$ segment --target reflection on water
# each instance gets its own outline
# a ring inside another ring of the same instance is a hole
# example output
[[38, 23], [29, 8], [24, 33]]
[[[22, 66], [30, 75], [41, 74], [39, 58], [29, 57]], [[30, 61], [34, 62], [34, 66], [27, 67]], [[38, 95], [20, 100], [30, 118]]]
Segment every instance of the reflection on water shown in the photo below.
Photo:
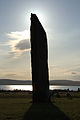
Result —
[[32, 85], [0, 85], [0, 90], [27, 90], [32, 91]]
[[78, 89], [79, 87], [80, 89], [80, 86], [61, 86], [51, 85], [50, 88], [51, 90], [58, 89], [65, 90], [66, 89], [73, 90], [77, 91]]
[[[0, 85], [0, 90], [25, 90], [32, 91], [32, 85]], [[58, 89], [62, 89], [62, 90], [66, 89], [73, 90], [77, 91], [78, 89], [79, 87], [80, 89], [80, 86], [61, 86], [51, 85], [49, 86], [50, 90]]]

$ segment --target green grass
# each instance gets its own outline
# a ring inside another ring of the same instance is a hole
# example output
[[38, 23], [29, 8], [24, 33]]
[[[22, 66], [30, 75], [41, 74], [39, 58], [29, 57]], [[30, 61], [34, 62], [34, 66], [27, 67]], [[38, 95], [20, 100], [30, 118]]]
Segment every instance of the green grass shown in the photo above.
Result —
[[31, 104], [31, 95], [27, 93], [11, 93], [7, 94], [5, 93], [1, 93], [0, 96], [0, 120], [22, 120], [22, 116], [23, 117], [26, 110], [28, 110]]
[[71, 93], [73, 97], [72, 98], [72, 99], [66, 97], [65, 93], [60, 93], [60, 98], [57, 98], [56, 95], [51, 97], [52, 103], [50, 104], [32, 104], [32, 94], [30, 94], [27, 92], [22, 92], [6, 93], [2, 92], [4, 93], [0, 93], [0, 120], [42, 120], [40, 119], [45, 120], [80, 120], [80, 93], [75, 92]]
[[69, 120], [80, 120], [80, 98], [75, 98], [71, 99], [65, 98], [55, 98], [55, 100], [53, 100], [53, 103], [63, 112], [65, 112], [63, 113], [71, 119]]

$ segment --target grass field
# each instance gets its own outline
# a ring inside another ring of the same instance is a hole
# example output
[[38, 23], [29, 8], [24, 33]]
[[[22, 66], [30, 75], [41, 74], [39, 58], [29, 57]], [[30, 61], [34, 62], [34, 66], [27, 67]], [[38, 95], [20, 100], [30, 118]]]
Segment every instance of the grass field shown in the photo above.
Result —
[[0, 92], [0, 120], [42, 120], [40, 119], [45, 120], [80, 120], [80, 92], [72, 92], [72, 94], [71, 92], [72, 98], [68, 98], [65, 93], [60, 93], [60, 97], [58, 98], [56, 95], [56, 93], [51, 99], [52, 103], [48, 104], [32, 104], [32, 94], [28, 92]]

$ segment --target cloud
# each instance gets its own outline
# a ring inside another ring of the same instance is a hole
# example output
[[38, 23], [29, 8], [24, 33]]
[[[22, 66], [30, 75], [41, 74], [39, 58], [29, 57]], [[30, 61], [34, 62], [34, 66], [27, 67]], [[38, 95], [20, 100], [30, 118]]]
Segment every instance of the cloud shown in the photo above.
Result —
[[26, 30], [22, 31], [18, 31], [7, 33], [7, 35], [10, 39], [19, 40], [25, 39], [29, 38], [30, 35], [29, 30]]
[[[70, 68], [68, 66], [67, 69], [64, 65], [64, 67], [62, 66], [56, 65], [58, 66], [54, 65], [49, 65], [49, 69], [50, 79], [67, 79], [71, 80], [69, 79], [74, 80], [80, 80], [80, 71], [77, 71], [77, 68], [80, 68], [79, 64], [78, 66], [74, 66]], [[75, 69], [76, 69], [76, 70], [75, 71]]]
[[24, 53], [26, 51], [30, 51], [30, 44], [29, 31], [25, 30], [23, 31], [19, 31], [8, 33], [7, 35], [10, 40], [9, 39], [8, 44], [10, 47], [11, 48], [9, 52], [10, 57], [16, 58], [22, 55], [22, 53]]
[[8, 45], [8, 43], [2, 42], [0, 42], [0, 46], [4, 46]]
[[72, 72], [72, 74], [78, 74], [76, 72]]
[[16, 76], [16, 74], [15, 73], [11, 73], [9, 74], [4, 75], [8, 77]]
[[21, 50], [29, 50], [30, 49], [30, 45], [29, 40], [25, 40], [27, 39], [23, 40], [22, 40], [18, 42], [15, 46], [16, 49]]
[[9, 43], [11, 50], [9, 51], [9, 55], [14, 58], [16, 58], [22, 55], [22, 53], [29, 51], [30, 51], [30, 44], [29, 39], [24, 39], [26, 40], [13, 40], [9, 41]]

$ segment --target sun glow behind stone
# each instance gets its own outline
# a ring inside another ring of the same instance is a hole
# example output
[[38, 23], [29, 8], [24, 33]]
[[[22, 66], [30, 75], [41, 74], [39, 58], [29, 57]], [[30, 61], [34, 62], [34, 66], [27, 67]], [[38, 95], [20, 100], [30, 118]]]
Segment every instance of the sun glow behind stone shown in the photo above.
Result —
[[25, 30], [21, 32], [21, 39], [29, 39], [30, 38], [30, 34], [29, 30], [27, 30], [29, 31]]
[[31, 17], [31, 13], [34, 14], [36, 14], [42, 24], [44, 25], [46, 20], [46, 16], [44, 15], [42, 11], [36, 10], [36, 8], [33, 10], [34, 9], [30, 10], [27, 14], [26, 12], [27, 16], [27, 20], [29, 20], [28, 23], [29, 21], [29, 26], [30, 24], [30, 19], [29, 18]]
[[42, 13], [38, 12], [36, 12], [36, 13], [38, 17], [42, 24], [45, 20], [43, 19], [45, 18]]

